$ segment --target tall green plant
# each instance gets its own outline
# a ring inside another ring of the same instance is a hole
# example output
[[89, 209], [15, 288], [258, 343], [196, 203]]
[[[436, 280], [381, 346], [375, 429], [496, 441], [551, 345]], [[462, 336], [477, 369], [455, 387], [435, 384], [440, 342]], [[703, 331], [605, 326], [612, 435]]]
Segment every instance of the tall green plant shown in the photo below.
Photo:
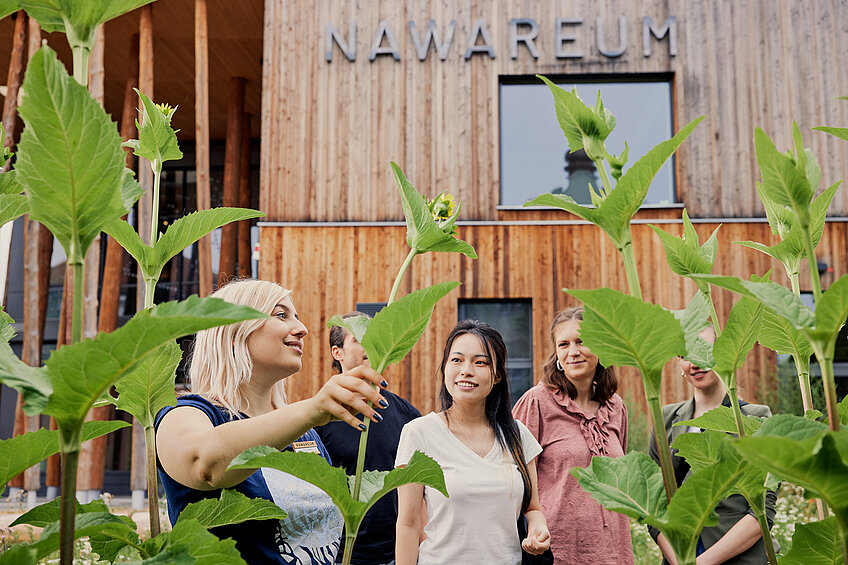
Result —
[[[397, 164], [391, 163], [402, 202], [407, 229], [407, 244], [410, 250], [394, 280], [387, 305], [371, 319], [363, 316], [348, 318], [333, 315], [327, 325], [344, 327], [359, 341], [376, 371], [381, 373], [391, 364], [400, 362], [415, 345], [427, 327], [436, 302], [458, 286], [459, 282], [445, 282], [415, 291], [398, 299], [397, 295], [404, 277], [415, 256], [428, 252], [459, 252], [471, 258], [478, 258], [472, 246], [456, 237], [455, 225], [460, 208], [451, 195], [441, 194], [429, 202], [413, 187]], [[367, 510], [381, 497], [402, 485], [415, 482], [431, 486], [447, 496], [443, 474], [437, 463], [423, 454], [416, 452], [406, 467], [389, 471], [364, 471], [364, 460], [370, 421], [366, 419], [360, 439], [355, 474], [348, 477], [341, 468], [331, 468], [321, 457], [308, 454], [280, 453], [270, 448], [261, 447], [246, 451], [231, 463], [233, 468], [273, 467], [292, 474], [317, 486], [326, 492], [341, 511], [345, 524], [345, 548], [342, 564], [350, 563], [357, 532]]]
[[[576, 90], [569, 92], [557, 86], [544, 77], [539, 76], [549, 87], [553, 95], [557, 118], [566, 137], [571, 151], [582, 149], [595, 164], [602, 182], [600, 189], [591, 191], [592, 207], [578, 205], [569, 195], [545, 194], [528, 201], [524, 206], [553, 206], [574, 214], [598, 226], [606, 232], [622, 256], [631, 296], [640, 301], [642, 294], [632, 243], [631, 220], [643, 203], [652, 181], [662, 166], [704, 118], [698, 118], [685, 126], [670, 140], [660, 143], [625, 171], [628, 154], [627, 147], [620, 156], [611, 155], [605, 146], [605, 141], [615, 126], [615, 117], [605, 108], [599, 92], [595, 106], [590, 108], [577, 95]], [[659, 433], [663, 428], [657, 379], [643, 372], [642, 378], [654, 430], [658, 442], [666, 495], [670, 500], [676, 489], [671, 464], [671, 454], [665, 434]], [[610, 177], [616, 180], [614, 187]]]

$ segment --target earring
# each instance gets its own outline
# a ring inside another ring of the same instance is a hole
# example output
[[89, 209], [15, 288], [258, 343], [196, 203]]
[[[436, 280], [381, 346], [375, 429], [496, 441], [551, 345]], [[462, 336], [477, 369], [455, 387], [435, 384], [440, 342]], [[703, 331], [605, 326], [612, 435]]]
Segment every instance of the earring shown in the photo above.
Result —
[[556, 363], [556, 367], [559, 371], [564, 372], [563, 368], [559, 360], [557, 358]]
[[681, 369], [680, 375], [682, 379], [686, 380], [686, 375], [684, 371]]

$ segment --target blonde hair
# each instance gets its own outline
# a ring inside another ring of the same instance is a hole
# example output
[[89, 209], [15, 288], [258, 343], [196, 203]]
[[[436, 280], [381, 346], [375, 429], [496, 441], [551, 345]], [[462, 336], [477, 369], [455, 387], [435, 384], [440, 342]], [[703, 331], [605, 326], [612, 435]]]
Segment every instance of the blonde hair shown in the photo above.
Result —
[[[268, 319], [255, 319], [199, 331], [196, 336], [189, 372], [192, 393], [201, 395], [227, 409], [236, 418], [249, 409], [249, 402], [243, 392], [243, 387], [250, 379], [253, 367], [247, 344], [249, 336], [263, 325]], [[249, 279], [242, 279], [231, 282], [215, 291], [211, 296], [233, 304], [248, 306], [270, 315], [276, 305], [292, 293], [274, 282]], [[286, 404], [284, 380], [273, 385], [271, 399], [272, 406], [276, 408]]]

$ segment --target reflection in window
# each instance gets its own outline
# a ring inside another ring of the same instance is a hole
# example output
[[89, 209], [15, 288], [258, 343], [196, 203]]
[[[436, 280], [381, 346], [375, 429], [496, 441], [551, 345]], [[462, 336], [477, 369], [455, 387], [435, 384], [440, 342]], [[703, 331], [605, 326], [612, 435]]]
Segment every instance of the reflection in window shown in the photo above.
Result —
[[503, 336], [507, 349], [507, 369], [510, 383], [511, 401], [513, 405], [533, 384], [532, 341], [532, 304], [530, 300], [460, 300], [458, 307], [459, 320], [474, 319], [491, 325]]
[[[548, 87], [535, 79], [502, 77], [500, 87], [500, 115], [501, 205], [518, 206], [542, 193], [567, 194], [582, 204], [591, 204], [589, 185], [599, 188], [600, 182], [595, 166], [582, 150], [571, 153], [564, 135], [557, 120], [552, 96]], [[669, 80], [646, 80], [640, 77], [640, 81], [593, 82], [555, 81], [568, 91], [576, 87], [578, 94], [586, 104], [593, 107], [599, 90], [605, 106], [616, 118], [616, 127], [606, 141], [607, 150], [618, 156], [628, 143], [630, 158], [625, 170], [656, 145], [672, 137], [671, 90]], [[673, 169], [672, 157], [660, 170], [653, 182], [646, 198], [646, 204], [668, 204], [674, 202]]]

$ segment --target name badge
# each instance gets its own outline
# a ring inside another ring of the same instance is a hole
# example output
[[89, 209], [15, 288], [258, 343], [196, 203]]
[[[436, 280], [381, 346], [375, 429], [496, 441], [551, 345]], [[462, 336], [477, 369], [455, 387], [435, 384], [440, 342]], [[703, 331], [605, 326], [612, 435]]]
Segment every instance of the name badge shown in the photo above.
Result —
[[295, 452], [315, 453], [320, 455], [320, 451], [318, 447], [316, 441], [296, 441], [292, 443], [292, 447]]

